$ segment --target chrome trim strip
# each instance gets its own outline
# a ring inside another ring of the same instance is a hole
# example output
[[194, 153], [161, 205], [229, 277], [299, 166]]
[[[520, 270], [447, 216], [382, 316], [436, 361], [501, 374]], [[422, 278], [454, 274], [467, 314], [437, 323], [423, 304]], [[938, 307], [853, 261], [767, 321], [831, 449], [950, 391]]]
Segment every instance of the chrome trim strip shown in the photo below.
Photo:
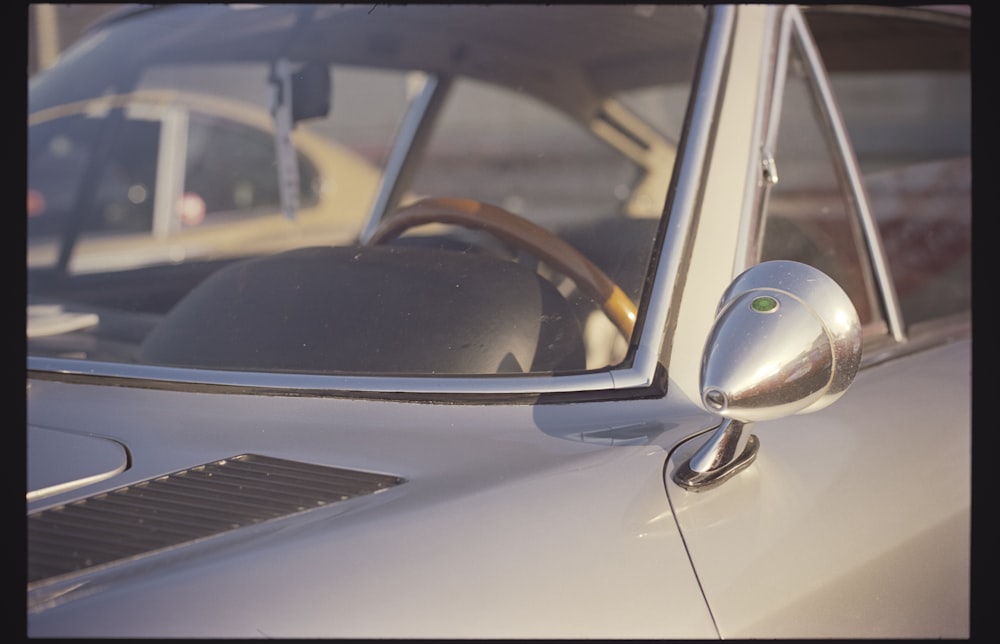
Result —
[[565, 393], [616, 389], [615, 379], [607, 372], [546, 377], [528, 374], [521, 376], [472, 375], [459, 377], [352, 376], [342, 375], [233, 371], [169, 367], [44, 357], [29, 357], [27, 363], [28, 370], [62, 374], [120, 378], [160, 382], [256, 388], [293, 391], [316, 390], [414, 394], [520, 394]]
[[25, 496], [26, 502], [30, 503], [36, 501], [65, 492], [81, 488], [109, 479], [125, 471], [126, 467], [123, 464], [120, 468], [78, 479], [27, 492]]
[[839, 160], [848, 180], [857, 214], [861, 220], [868, 252], [877, 286], [881, 294], [890, 334], [898, 342], [904, 342], [906, 338], [900, 307], [886, 256], [880, 242], [880, 234], [869, 206], [867, 193], [858, 168], [853, 146], [846, 132], [846, 128], [815, 45], [801, 12], [796, 6], [787, 9], [788, 20], [794, 24], [796, 36], [810, 68], [810, 76], [815, 82], [814, 87], [824, 105], [824, 123], [833, 135]]
[[[233, 371], [181, 368], [32, 356], [27, 359], [28, 370], [67, 375], [131, 379], [151, 382], [242, 387], [287, 391], [369, 392], [379, 394], [419, 394], [522, 395], [591, 392], [649, 387], [654, 381], [665, 339], [665, 331], [671, 303], [679, 292], [678, 286], [687, 257], [685, 250], [693, 225], [714, 125], [714, 120], [736, 15], [735, 6], [713, 6], [704, 47], [704, 57], [690, 106], [689, 123], [685, 148], [679, 156], [681, 160], [664, 242], [643, 325], [644, 331], [632, 367], [621, 370], [557, 376], [497, 376], [429, 377], [365, 376]], [[399, 138], [405, 143], [395, 147], [389, 165], [393, 173], [402, 173], [410, 150], [430, 125], [424, 115], [437, 109], [449, 85], [449, 80], [430, 78], [408, 112]], [[362, 238], [367, 238], [379, 220], [376, 216], [390, 201], [386, 179]]]
[[906, 342], [900, 343], [895, 343], [887, 339], [885, 344], [865, 353], [862, 358], [861, 370], [921, 351], [953, 342], [971, 339], [972, 333], [971, 316], [967, 313], [960, 313], [953, 316], [925, 322], [911, 328]]
[[679, 284], [684, 278], [681, 270], [688, 260], [688, 246], [696, 221], [695, 210], [699, 203], [720, 95], [736, 18], [736, 7], [728, 5], [713, 7], [698, 84], [689, 108], [689, 124], [686, 146], [679, 157], [681, 161], [671, 210], [667, 215], [667, 226], [649, 302], [642, 325], [642, 333], [631, 370], [614, 372], [615, 388], [646, 387], [652, 381], [666, 341], [667, 322], [672, 304], [681, 291]]

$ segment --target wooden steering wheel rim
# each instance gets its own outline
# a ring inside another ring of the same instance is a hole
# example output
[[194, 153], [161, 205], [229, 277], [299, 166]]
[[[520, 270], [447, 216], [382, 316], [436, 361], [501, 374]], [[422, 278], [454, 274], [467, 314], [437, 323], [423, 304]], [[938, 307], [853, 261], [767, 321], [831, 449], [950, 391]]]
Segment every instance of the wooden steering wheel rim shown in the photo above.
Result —
[[432, 223], [452, 224], [488, 232], [527, 251], [573, 280], [581, 290], [599, 304], [604, 313], [628, 341], [631, 337], [636, 317], [636, 307], [627, 294], [600, 269], [575, 248], [549, 231], [521, 217], [499, 207], [469, 199], [445, 198], [425, 198], [411, 205], [399, 209], [382, 221], [368, 242], [369, 246], [381, 244], [395, 238], [412, 227]]

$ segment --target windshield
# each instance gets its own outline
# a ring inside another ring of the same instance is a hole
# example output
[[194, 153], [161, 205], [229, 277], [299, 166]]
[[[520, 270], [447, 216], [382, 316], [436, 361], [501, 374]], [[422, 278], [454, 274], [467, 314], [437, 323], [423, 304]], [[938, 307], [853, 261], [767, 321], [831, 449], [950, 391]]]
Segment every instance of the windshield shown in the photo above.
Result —
[[29, 83], [28, 216], [28, 353], [49, 358], [191, 369], [283, 373], [429, 376], [581, 373], [627, 366], [640, 335], [635, 323], [647, 298], [706, 22], [705, 8], [686, 6], [190, 6], [149, 7], [103, 25]]

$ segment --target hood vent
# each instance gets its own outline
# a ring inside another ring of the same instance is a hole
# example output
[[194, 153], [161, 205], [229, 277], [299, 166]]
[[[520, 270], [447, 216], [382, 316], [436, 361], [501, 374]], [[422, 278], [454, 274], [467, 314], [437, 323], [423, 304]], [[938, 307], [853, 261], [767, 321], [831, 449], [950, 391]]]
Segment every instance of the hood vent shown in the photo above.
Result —
[[188, 542], [380, 491], [404, 482], [400, 477], [302, 463], [256, 455], [240, 455], [131, 485], [28, 515], [28, 586], [41, 581], [180, 545]]

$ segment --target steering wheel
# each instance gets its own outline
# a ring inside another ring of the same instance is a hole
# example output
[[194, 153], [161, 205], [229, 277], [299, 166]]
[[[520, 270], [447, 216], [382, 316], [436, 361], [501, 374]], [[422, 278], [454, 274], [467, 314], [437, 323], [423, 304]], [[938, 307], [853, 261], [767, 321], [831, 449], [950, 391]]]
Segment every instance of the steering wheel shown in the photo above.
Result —
[[631, 338], [636, 316], [636, 307], [627, 294], [598, 267], [575, 248], [547, 230], [521, 217], [499, 207], [469, 199], [445, 198], [425, 198], [409, 206], [401, 208], [383, 220], [368, 241], [369, 245], [381, 244], [397, 237], [409, 228], [430, 223], [442, 223], [483, 230], [528, 252], [568, 277], [587, 295], [594, 300], [627, 341]]

